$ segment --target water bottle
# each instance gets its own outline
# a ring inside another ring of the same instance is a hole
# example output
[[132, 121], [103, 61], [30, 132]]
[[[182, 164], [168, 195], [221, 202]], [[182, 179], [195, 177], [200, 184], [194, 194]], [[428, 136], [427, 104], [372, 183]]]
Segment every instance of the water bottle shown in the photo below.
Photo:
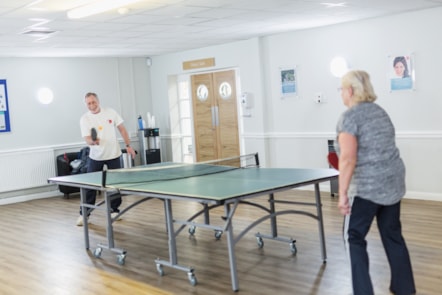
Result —
[[139, 115], [138, 120], [138, 126], [139, 130], [143, 130], [144, 128], [143, 120], [141, 116], [142, 115]]

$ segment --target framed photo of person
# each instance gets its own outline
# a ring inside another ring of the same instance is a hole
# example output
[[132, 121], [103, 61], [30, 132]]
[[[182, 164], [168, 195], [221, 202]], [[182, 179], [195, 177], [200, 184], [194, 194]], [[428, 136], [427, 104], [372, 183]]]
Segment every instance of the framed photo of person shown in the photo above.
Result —
[[281, 98], [283, 98], [293, 96], [297, 96], [298, 91], [298, 87], [297, 80], [298, 80], [297, 71], [296, 67], [292, 66], [294, 67], [280, 67], [279, 70], [280, 90]]
[[390, 92], [396, 91], [407, 90], [415, 90], [415, 81], [414, 62], [414, 58], [413, 54], [406, 54], [404, 55], [392, 55], [388, 56], [388, 62], [387, 66], [388, 72], [388, 80]]

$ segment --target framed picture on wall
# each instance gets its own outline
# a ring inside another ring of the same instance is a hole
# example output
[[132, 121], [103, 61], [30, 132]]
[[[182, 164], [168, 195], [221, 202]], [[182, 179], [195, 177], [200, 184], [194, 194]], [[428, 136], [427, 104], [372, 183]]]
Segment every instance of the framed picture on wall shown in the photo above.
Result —
[[414, 58], [413, 54], [406, 54], [404, 55], [392, 55], [388, 56], [388, 62], [387, 66], [388, 72], [388, 80], [390, 92], [396, 91], [409, 90], [415, 90], [415, 81], [414, 62]]
[[298, 80], [296, 66], [291, 66], [293, 67], [280, 67], [279, 69], [280, 89], [280, 93], [282, 98], [293, 96], [297, 96], [298, 91], [298, 87], [297, 80]]
[[9, 116], [8, 101], [8, 96], [6, 84], [6, 80], [0, 80], [0, 132], [11, 132]]

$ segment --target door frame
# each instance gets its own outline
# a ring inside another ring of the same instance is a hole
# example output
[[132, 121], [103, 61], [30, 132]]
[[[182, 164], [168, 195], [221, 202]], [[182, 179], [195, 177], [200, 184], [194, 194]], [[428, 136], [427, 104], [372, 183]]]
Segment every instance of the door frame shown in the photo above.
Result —
[[[178, 90], [178, 81], [187, 80], [189, 92], [189, 103], [191, 123], [192, 149], [192, 161], [196, 162], [196, 154], [194, 150], [195, 144], [195, 137], [193, 123], [194, 125], [194, 119], [192, 103], [191, 82], [191, 76], [194, 75], [211, 73], [232, 70], [234, 70], [235, 74], [237, 109], [239, 145], [240, 154], [244, 154], [245, 150], [244, 142], [243, 111], [240, 101], [242, 91], [241, 90], [241, 86], [239, 73], [239, 69], [236, 67], [229, 67], [231, 68], [213, 69], [214, 70], [197, 71], [186, 73], [169, 76], [169, 80], [174, 80], [175, 82], [173, 86], [169, 86], [169, 89], [173, 87]], [[179, 151], [174, 151], [172, 146], [171, 149], [172, 157], [174, 161], [183, 161], [184, 157], [184, 151], [187, 151], [187, 147], [184, 147], [180, 138], [184, 134], [174, 134], [171, 138], [171, 146], [180, 145], [181, 156], [173, 154]], [[178, 100], [179, 93], [176, 93], [176, 97], [172, 97], [169, 92], [169, 110], [171, 105], [171, 100]], [[169, 122], [173, 121], [175, 122], [181, 118], [173, 118], [169, 117]], [[169, 116], [173, 116], [175, 112], [169, 112]], [[179, 144], [175, 142], [179, 140]]]

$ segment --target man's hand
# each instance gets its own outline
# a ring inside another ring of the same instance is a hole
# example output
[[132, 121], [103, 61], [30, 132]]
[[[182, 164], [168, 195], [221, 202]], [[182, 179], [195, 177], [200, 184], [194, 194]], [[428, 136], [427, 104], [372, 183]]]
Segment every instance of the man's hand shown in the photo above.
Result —
[[131, 155], [132, 159], [135, 159], [135, 155], [136, 155], [135, 151], [131, 146], [127, 146], [126, 149], [127, 152]]

